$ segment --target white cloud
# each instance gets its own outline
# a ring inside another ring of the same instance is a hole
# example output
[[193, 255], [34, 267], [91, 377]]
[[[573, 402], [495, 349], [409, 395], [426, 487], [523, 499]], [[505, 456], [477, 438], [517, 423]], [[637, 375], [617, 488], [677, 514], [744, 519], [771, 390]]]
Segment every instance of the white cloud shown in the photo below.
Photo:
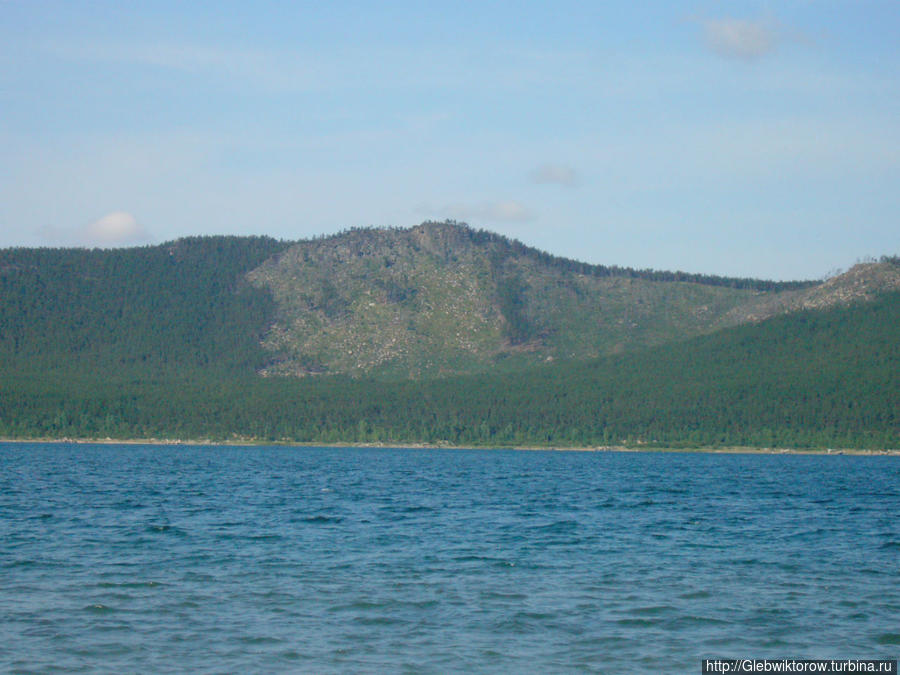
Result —
[[531, 180], [536, 183], [543, 184], [556, 184], [568, 187], [575, 187], [578, 183], [578, 176], [576, 171], [571, 167], [562, 165], [548, 164], [544, 164], [531, 172]]
[[778, 26], [773, 21], [725, 18], [723, 19], [710, 19], [702, 21], [704, 36], [707, 46], [721, 56], [746, 60], [755, 60], [773, 51], [780, 41], [780, 32]]
[[120, 245], [146, 242], [150, 237], [143, 225], [139, 224], [134, 216], [130, 213], [118, 211], [110, 213], [84, 227], [83, 234], [88, 243], [94, 243], [98, 245]]
[[73, 228], [62, 228], [54, 226], [47, 226], [40, 228], [37, 232], [38, 237], [52, 245], [109, 247], [133, 245], [149, 242], [152, 238], [146, 228], [130, 213], [119, 211], [110, 213], [95, 221], [81, 227]]

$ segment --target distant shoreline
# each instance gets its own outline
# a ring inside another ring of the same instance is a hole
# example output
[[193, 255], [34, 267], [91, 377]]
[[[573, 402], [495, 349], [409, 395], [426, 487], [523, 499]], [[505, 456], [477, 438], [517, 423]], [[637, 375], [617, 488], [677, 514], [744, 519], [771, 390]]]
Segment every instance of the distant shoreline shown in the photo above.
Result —
[[465, 446], [437, 443], [337, 443], [268, 441], [245, 439], [218, 441], [207, 439], [123, 439], [101, 438], [96, 439], [50, 438], [0, 438], [0, 443], [15, 444], [35, 443], [46, 444], [113, 445], [203, 446], [222, 447], [255, 446], [282, 447], [361, 448], [459, 450], [505, 450], [528, 451], [589, 452], [642, 453], [680, 453], [794, 455], [846, 455], [869, 456], [900, 456], [900, 449], [806, 448], [781, 448], [740, 446], [683, 448], [639, 446], [595, 446], [581, 447], [559, 446]]

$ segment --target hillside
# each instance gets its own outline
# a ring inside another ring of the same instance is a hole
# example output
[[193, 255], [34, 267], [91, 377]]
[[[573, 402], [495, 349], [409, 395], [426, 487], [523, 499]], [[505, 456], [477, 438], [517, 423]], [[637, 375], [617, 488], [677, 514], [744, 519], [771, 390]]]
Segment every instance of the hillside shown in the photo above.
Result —
[[787, 314], [758, 324], [744, 325], [686, 341], [578, 363], [548, 364], [520, 372], [392, 382], [341, 377], [303, 378], [263, 378], [196, 367], [165, 371], [137, 380], [129, 372], [0, 373], [0, 438], [164, 438], [323, 443], [446, 443], [471, 446], [587, 446], [610, 445], [688, 447], [732, 446], [900, 449], [900, 293], [890, 293], [869, 302]]
[[157, 246], [112, 250], [56, 249], [8, 249], [0, 251], [0, 365], [4, 370], [131, 372], [137, 377], [195, 367], [232, 373], [297, 376], [342, 374], [385, 379], [445, 377], [457, 374], [515, 372], [542, 364], [575, 362], [668, 344], [786, 313], [870, 300], [880, 293], [900, 288], [900, 265], [887, 261], [862, 265], [826, 282], [775, 282], [598, 266], [558, 258], [498, 235], [454, 223], [427, 223], [407, 229], [358, 229], [332, 236], [291, 243], [260, 237], [193, 237]]
[[462, 373], [515, 370], [547, 362], [582, 360], [678, 341], [787, 312], [871, 298], [875, 293], [900, 287], [900, 267], [884, 263], [854, 268], [853, 272], [825, 283], [799, 282], [783, 283], [598, 266], [557, 258], [505, 238], [454, 223], [427, 223], [408, 229], [358, 229], [332, 237], [297, 243], [247, 274], [254, 286], [271, 292], [277, 305], [276, 318], [263, 343], [273, 358], [263, 372], [270, 375], [344, 374], [393, 378], [440, 376]]
[[[896, 258], [860, 265], [826, 282], [781, 283], [596, 266], [556, 258], [505, 238], [450, 223], [430, 223], [404, 230], [356, 230], [331, 237], [289, 244], [262, 237], [203, 237], [123, 250], [9, 249], [0, 251], [0, 437], [134, 438], [138, 437], [315, 442], [452, 443], [466, 445], [742, 445], [879, 448], [900, 446], [900, 291], [900, 267]], [[274, 377], [314, 373], [320, 377]]]
[[62, 249], [0, 249], [0, 366], [1, 370], [70, 374], [77, 371], [145, 374], [196, 367], [233, 372], [251, 372], [264, 366], [269, 357], [259, 344], [274, 315], [275, 306], [270, 295], [249, 285], [243, 275], [285, 246], [278, 241], [261, 237], [192, 237], [157, 246], [110, 250]]

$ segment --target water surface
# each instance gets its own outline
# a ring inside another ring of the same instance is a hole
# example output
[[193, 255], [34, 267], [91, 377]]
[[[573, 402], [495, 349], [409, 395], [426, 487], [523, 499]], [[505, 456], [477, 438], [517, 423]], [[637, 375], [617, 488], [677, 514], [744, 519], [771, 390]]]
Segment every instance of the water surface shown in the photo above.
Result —
[[896, 658], [900, 648], [900, 464], [896, 457], [600, 453], [325, 448], [0, 444], [0, 672], [449, 672], [698, 672], [701, 657]]

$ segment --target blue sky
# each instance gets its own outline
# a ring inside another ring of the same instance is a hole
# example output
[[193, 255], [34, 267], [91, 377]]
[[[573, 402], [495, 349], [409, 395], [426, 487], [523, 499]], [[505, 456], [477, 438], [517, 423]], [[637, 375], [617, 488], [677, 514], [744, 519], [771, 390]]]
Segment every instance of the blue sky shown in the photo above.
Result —
[[603, 264], [782, 279], [816, 278], [865, 256], [900, 253], [900, 10], [898, 2], [787, 0], [776, 2], [356, 2], [352, 3], [140, 2], [56, 2], [0, 0], [0, 246], [121, 245], [160, 242], [192, 234], [264, 234], [292, 240], [367, 225], [409, 226], [427, 219], [455, 219], [508, 235], [555, 254]]

